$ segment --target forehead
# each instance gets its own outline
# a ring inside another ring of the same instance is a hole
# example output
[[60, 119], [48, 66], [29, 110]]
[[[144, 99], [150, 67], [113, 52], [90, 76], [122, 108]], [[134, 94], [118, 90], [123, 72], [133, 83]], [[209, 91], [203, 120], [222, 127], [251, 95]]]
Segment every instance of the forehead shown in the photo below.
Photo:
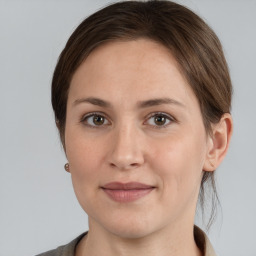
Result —
[[179, 65], [168, 49], [162, 45], [153, 41], [145, 39], [139, 39], [130, 41], [115, 41], [106, 43], [96, 48], [79, 67], [72, 78], [69, 97], [92, 96], [99, 95], [113, 99], [121, 99], [125, 102], [127, 99], [131, 103], [134, 99], [141, 100], [145, 98], [163, 97], [167, 95], [176, 97], [178, 101], [180, 97], [184, 100], [189, 93], [190, 97], [193, 92], [180, 71]]
[[104, 66], [104, 71], [108, 71], [108, 69], [117, 68], [115, 65], [117, 65], [124, 70], [124, 68], [134, 69], [138, 71], [142, 69], [144, 70], [156, 67], [156, 65], [162, 69], [158, 72], [163, 72], [167, 69], [170, 69], [170, 65], [167, 65], [171, 63], [173, 67], [180, 70], [177, 62], [168, 48], [161, 44], [155, 41], [148, 39], [144, 38], [140, 38], [136, 40], [116, 40], [107, 42], [102, 44], [94, 49], [85, 60], [83, 64], [92, 70], [96, 72], [97, 67]]

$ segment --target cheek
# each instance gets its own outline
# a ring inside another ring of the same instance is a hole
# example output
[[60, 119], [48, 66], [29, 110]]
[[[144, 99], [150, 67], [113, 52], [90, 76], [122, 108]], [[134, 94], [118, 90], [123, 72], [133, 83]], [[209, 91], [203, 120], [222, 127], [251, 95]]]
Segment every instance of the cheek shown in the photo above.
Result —
[[84, 134], [80, 134], [77, 130], [74, 132], [68, 129], [66, 131], [66, 150], [67, 158], [69, 162], [71, 175], [74, 189], [79, 201], [79, 197], [85, 197], [90, 196], [90, 188], [95, 187], [96, 189], [99, 185], [99, 173], [101, 161], [101, 154], [103, 147], [96, 146], [90, 139], [85, 137]]
[[67, 157], [70, 164], [70, 168], [72, 176], [73, 177], [79, 182], [84, 182], [88, 183], [91, 182], [97, 177], [100, 163], [99, 158], [99, 150], [92, 149], [92, 148], [87, 146], [83, 147], [81, 145], [77, 145], [81, 147], [70, 147], [68, 152], [67, 150]]
[[88, 172], [92, 167], [94, 165], [98, 163], [97, 159], [99, 158], [99, 155], [102, 148], [95, 144], [95, 141], [90, 136], [86, 134], [84, 130], [74, 125], [67, 125], [66, 130], [65, 136], [66, 146], [66, 152], [67, 158], [70, 164], [71, 169], [77, 172]]
[[97, 194], [99, 191], [99, 178], [100, 162], [98, 157], [99, 153], [95, 148], [96, 147], [91, 147], [80, 142], [79, 144], [75, 144], [70, 145], [69, 150], [67, 153], [68, 159], [70, 164], [70, 168], [73, 187], [75, 193], [78, 201], [86, 213], [90, 212], [92, 210], [91, 207], [95, 198], [97, 198]]
[[172, 212], [175, 208], [175, 216], [177, 217], [191, 210], [193, 211], [197, 201], [201, 181], [202, 169], [202, 155], [203, 147], [200, 147], [198, 142], [196, 143], [184, 136], [167, 141], [165, 147], [160, 147], [156, 152], [156, 157], [157, 161], [152, 162], [154, 170], [158, 173], [160, 188], [160, 200], [165, 203], [164, 207], [166, 212]]
[[182, 136], [173, 136], [159, 144], [155, 146], [155, 154], [152, 160], [151, 164], [161, 178], [164, 188], [170, 190], [175, 191], [178, 193], [182, 193], [182, 192], [199, 186], [201, 181], [202, 170], [204, 161], [205, 151], [205, 143], [204, 139], [197, 136], [187, 136], [183, 132]]

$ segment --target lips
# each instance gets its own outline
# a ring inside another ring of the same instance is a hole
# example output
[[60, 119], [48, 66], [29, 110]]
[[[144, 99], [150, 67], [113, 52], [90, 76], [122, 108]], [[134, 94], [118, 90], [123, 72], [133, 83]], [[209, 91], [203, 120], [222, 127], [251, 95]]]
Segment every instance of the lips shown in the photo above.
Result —
[[123, 183], [117, 182], [113, 182], [106, 184], [102, 187], [103, 190], [107, 195], [111, 199], [117, 202], [123, 203], [127, 202], [131, 202], [139, 199], [149, 194], [155, 187], [150, 185], [140, 183], [136, 182]]

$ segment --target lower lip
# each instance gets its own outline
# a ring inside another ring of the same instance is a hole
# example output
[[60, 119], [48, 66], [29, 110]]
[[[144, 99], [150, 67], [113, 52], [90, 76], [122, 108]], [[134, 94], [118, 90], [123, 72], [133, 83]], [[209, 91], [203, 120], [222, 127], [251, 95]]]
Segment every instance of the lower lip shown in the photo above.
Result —
[[137, 200], [145, 196], [151, 192], [154, 188], [149, 188], [145, 189], [141, 189], [123, 190], [119, 190], [103, 189], [104, 192], [113, 200], [117, 202], [123, 203], [130, 202]]

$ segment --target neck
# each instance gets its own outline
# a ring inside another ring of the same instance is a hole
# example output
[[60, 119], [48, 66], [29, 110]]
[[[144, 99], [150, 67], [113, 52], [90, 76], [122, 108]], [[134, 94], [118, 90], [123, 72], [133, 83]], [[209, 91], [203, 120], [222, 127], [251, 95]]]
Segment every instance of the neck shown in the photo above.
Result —
[[193, 224], [188, 227], [184, 227], [187, 225], [177, 225], [167, 229], [166, 227], [161, 230], [139, 238], [123, 238], [104, 230], [99, 232], [98, 227], [94, 225], [90, 225], [94, 228], [90, 228], [88, 234], [78, 245], [76, 252], [76, 256], [99, 256], [103, 255], [108, 256], [126, 256], [130, 255], [165, 256], [182, 256], [186, 255], [193, 256], [202, 256], [202, 254], [196, 245], [193, 232]]

